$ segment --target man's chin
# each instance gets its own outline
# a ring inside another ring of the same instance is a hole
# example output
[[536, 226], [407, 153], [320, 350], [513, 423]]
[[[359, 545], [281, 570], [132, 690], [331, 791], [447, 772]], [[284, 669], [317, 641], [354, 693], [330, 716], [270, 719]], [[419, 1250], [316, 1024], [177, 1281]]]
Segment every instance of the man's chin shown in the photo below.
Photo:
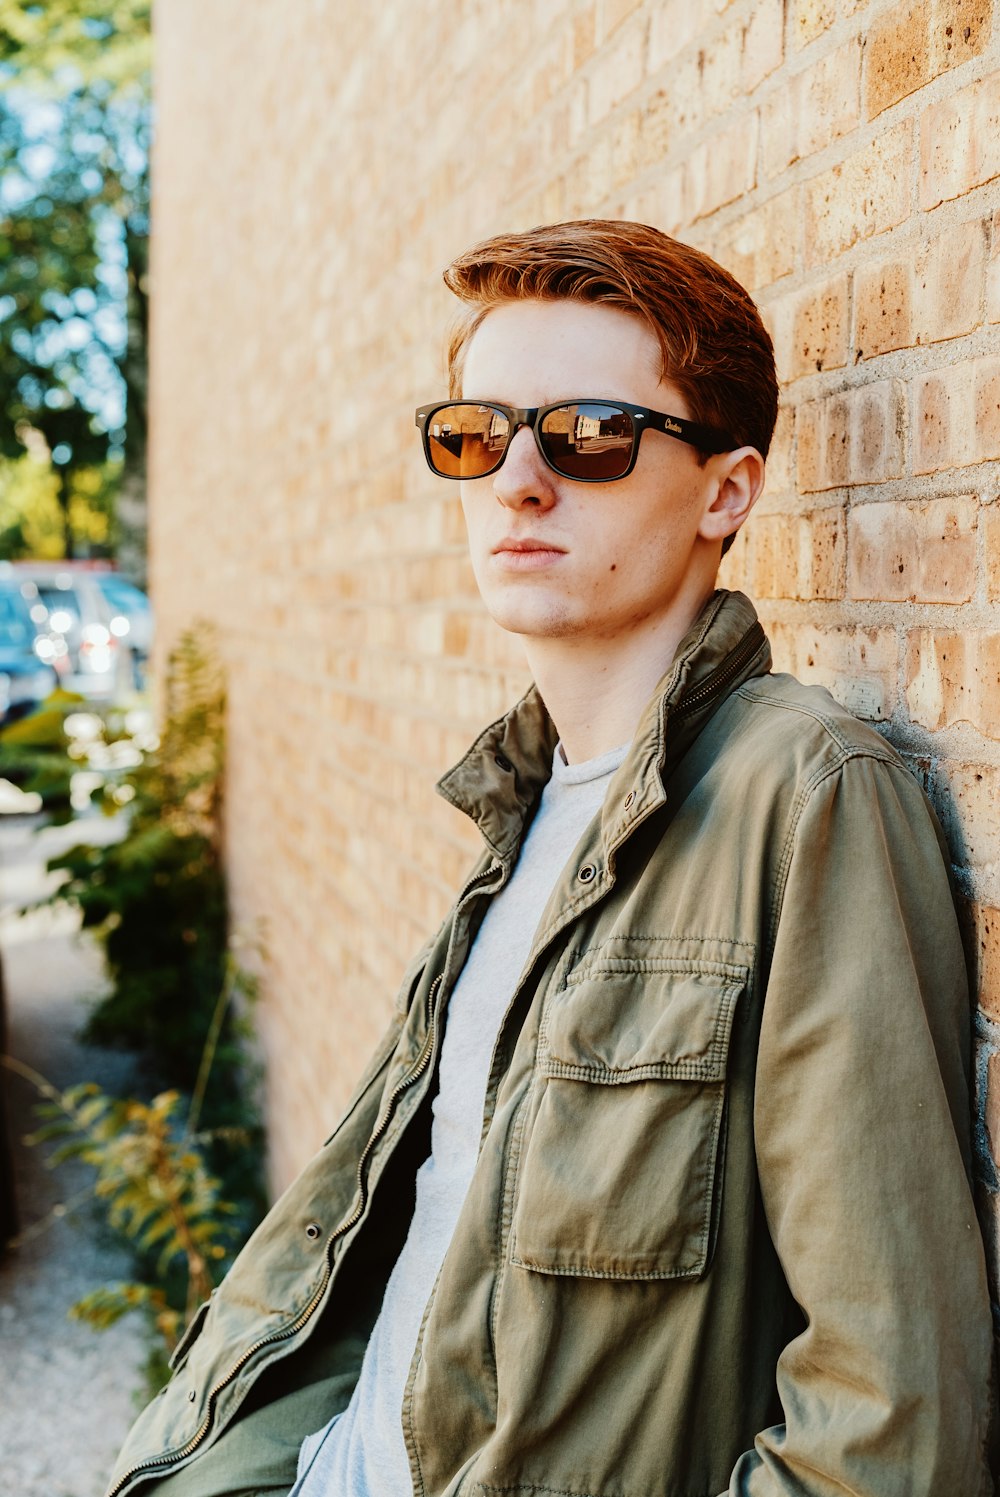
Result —
[[526, 606], [527, 599], [514, 604], [507, 600], [493, 600], [485, 599], [487, 611], [496, 624], [506, 632], [530, 639], [566, 638], [578, 633], [586, 627], [584, 620], [574, 617], [569, 610], [538, 601], [534, 606]]

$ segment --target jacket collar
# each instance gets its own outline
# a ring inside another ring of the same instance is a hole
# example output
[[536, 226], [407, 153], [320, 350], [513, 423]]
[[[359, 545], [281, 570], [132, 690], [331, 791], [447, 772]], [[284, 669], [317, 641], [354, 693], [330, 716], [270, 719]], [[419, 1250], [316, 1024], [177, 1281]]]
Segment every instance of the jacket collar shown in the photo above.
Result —
[[[628, 751], [609, 788], [603, 809], [601, 835], [609, 858], [636, 825], [666, 801], [665, 780], [722, 701], [746, 679], [769, 672], [771, 649], [751, 602], [743, 593], [717, 590], [681, 641], [672, 663], [647, 703]], [[551, 774], [552, 757], [559, 734], [534, 684], [512, 709], [482, 732], [459, 762], [437, 782], [437, 792], [476, 822], [490, 850], [504, 862], [516, 852], [529, 814]]]

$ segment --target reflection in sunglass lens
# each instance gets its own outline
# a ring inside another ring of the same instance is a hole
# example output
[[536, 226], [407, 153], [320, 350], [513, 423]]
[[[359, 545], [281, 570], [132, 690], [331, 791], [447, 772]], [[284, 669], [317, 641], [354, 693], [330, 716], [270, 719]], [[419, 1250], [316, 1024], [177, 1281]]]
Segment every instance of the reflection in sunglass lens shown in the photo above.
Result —
[[447, 477], [472, 478], [486, 474], [498, 463], [508, 440], [509, 420], [501, 412], [490, 406], [458, 404], [439, 408], [428, 423], [428, 450], [434, 470]]
[[595, 480], [608, 480], [621, 476], [628, 467], [632, 455], [634, 431], [631, 415], [615, 406], [603, 403], [588, 402], [559, 406], [544, 417], [541, 436], [544, 448], [554, 467], [568, 477]]

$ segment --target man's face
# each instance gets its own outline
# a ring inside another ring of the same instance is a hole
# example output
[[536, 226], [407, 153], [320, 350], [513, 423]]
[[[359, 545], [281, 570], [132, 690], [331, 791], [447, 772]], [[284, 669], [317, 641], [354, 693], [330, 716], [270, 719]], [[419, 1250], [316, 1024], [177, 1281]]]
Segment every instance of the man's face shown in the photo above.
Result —
[[[489, 613], [503, 628], [534, 638], [612, 639], [655, 622], [690, 591], [693, 573], [710, 578], [702, 593], [711, 591], [719, 545], [698, 531], [719, 485], [711, 462], [702, 467], [693, 448], [658, 431], [645, 431], [634, 470], [625, 478], [604, 484], [578, 482], [556, 474], [543, 462], [530, 429], [522, 427], [514, 436], [501, 467], [493, 475], [460, 483], [474, 574]], [[682, 417], [692, 414], [673, 384], [659, 378], [660, 347], [641, 320], [617, 309], [596, 304], [531, 299], [502, 304], [487, 315], [467, 346], [462, 397], [528, 408], [576, 398], [623, 400]], [[521, 550], [527, 541], [544, 549]]]

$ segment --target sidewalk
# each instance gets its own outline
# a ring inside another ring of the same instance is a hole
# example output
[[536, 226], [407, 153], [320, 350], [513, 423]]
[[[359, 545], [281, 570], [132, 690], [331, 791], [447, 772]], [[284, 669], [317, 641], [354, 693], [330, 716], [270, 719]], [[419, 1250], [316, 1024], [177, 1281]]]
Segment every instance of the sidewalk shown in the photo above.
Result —
[[[21, 1237], [0, 1263], [0, 1492], [15, 1497], [102, 1497], [113, 1460], [138, 1408], [147, 1335], [139, 1317], [128, 1317], [103, 1333], [67, 1318], [68, 1307], [91, 1289], [131, 1274], [129, 1255], [112, 1239], [87, 1195], [92, 1170], [74, 1161], [52, 1172], [43, 1165], [47, 1147], [27, 1148], [20, 1139], [38, 1124], [31, 1108], [37, 1097], [27, 1082], [8, 1072], [3, 1082], [14, 1149]], [[40, 895], [45, 886], [44, 859], [82, 839], [81, 824], [35, 832], [33, 818], [1, 818], [0, 823], [0, 942], [6, 979], [9, 1052], [61, 1088], [89, 1079], [118, 1094], [130, 1088], [131, 1057], [81, 1045], [75, 1037], [103, 980], [100, 948], [79, 931], [72, 911], [44, 909], [19, 916], [17, 906]], [[100, 816], [87, 822], [87, 838], [114, 836], [113, 825]], [[82, 1200], [61, 1214], [52, 1211], [82, 1193]]]

